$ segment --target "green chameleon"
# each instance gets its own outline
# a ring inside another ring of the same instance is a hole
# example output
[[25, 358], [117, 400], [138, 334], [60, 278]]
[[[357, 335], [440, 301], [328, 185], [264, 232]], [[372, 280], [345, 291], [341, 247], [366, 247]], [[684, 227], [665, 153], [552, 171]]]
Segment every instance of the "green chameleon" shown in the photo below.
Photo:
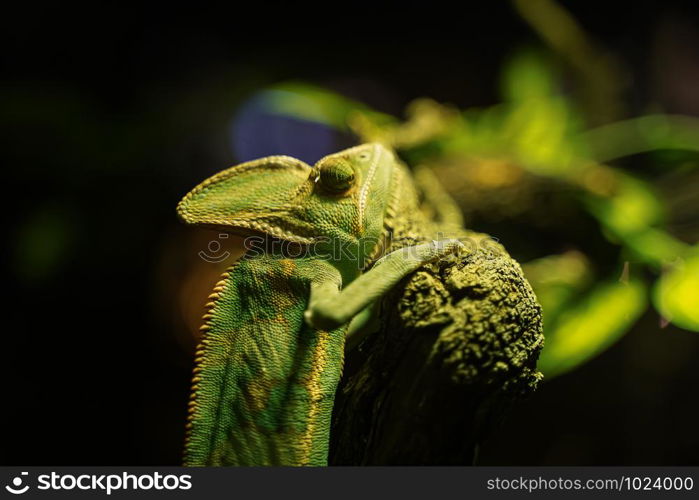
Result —
[[312, 167], [288, 156], [273, 156], [238, 165], [218, 173], [194, 188], [178, 205], [178, 216], [186, 223], [246, 236], [264, 235], [264, 242], [284, 243], [248, 249], [248, 253], [224, 273], [212, 292], [202, 328], [203, 337], [196, 353], [185, 448], [185, 465], [327, 465], [332, 406], [342, 370], [346, 342], [354, 345], [375, 326], [379, 301], [402, 279], [426, 263], [465, 251], [459, 239], [434, 237], [461, 225], [459, 213], [446, 201], [435, 200], [433, 214], [421, 209], [411, 174], [390, 150], [378, 144], [364, 144], [323, 158]]

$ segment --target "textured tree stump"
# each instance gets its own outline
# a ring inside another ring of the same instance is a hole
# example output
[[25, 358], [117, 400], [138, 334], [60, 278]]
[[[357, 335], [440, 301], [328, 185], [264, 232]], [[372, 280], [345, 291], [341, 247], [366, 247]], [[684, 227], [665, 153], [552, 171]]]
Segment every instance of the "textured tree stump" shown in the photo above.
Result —
[[336, 398], [331, 439], [330, 465], [385, 465], [416, 464], [427, 465], [472, 464], [479, 441], [497, 425], [512, 404], [535, 389], [542, 376], [535, 368], [543, 340], [540, 308], [518, 265], [498, 243], [490, 242], [488, 246], [427, 265], [407, 278], [383, 301], [380, 330], [368, 336], [358, 348], [347, 354], [344, 375]]

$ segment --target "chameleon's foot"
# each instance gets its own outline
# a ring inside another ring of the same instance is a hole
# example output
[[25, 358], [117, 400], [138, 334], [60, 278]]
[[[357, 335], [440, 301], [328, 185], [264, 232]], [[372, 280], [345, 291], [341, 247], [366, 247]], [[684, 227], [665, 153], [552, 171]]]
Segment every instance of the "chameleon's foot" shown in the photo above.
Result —
[[425, 263], [434, 261], [449, 255], [455, 254], [467, 247], [459, 239], [442, 239], [440, 240], [432, 240], [431, 242], [402, 248], [394, 251], [384, 256], [376, 262], [375, 267], [381, 266], [392, 260], [420, 265]]
[[434, 259], [438, 259], [448, 255], [457, 253], [462, 250], [466, 248], [466, 247], [460, 240], [456, 239], [442, 239], [440, 240], [432, 240], [431, 244], [434, 249]]

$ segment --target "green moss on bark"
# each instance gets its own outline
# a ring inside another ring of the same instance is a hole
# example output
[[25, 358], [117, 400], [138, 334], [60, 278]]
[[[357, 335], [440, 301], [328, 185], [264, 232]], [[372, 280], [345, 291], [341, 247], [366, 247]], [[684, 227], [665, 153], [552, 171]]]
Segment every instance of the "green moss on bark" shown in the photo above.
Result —
[[330, 464], [472, 464], [476, 446], [500, 420], [513, 403], [533, 391], [543, 376], [536, 370], [536, 362], [543, 343], [541, 309], [518, 264], [508, 256], [502, 247], [483, 235], [467, 232], [462, 236], [475, 243], [472, 250], [425, 266], [404, 280], [383, 302], [381, 328], [347, 356], [345, 372], [336, 401], [333, 423]]

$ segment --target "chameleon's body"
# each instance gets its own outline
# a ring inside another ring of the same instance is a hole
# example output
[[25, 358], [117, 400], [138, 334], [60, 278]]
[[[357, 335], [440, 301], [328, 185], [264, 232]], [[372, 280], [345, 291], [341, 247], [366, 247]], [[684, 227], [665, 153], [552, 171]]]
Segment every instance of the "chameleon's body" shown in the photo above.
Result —
[[[365, 331], [373, 314], [372, 306], [402, 278], [424, 263], [453, 252], [462, 246], [454, 239], [435, 245], [441, 228], [418, 208], [418, 200], [409, 174], [392, 153], [379, 145], [367, 144], [325, 158], [312, 167], [290, 157], [270, 157], [233, 167], [208, 179], [191, 191], [178, 206], [178, 213], [185, 222], [241, 234], [261, 233], [298, 245], [306, 252], [294, 258], [276, 254], [248, 255], [226, 272], [214, 289], [202, 329], [203, 338], [197, 354], [185, 451], [185, 465], [326, 465], [333, 400], [342, 369], [345, 336]], [[408, 246], [412, 252], [394, 251]]]
[[263, 257], [241, 260], [226, 273], [216, 289], [204, 329], [204, 338], [199, 351], [193, 391], [191, 421], [192, 428], [186, 450], [186, 463], [191, 464], [225, 464], [254, 465], [279, 464], [321, 465], [326, 462], [329, 422], [335, 392], [341, 369], [344, 346], [344, 334], [342, 327], [331, 331], [316, 330], [304, 323], [303, 316], [308, 301], [300, 298], [309, 296], [311, 281], [317, 268], [311, 259], [278, 259]]

